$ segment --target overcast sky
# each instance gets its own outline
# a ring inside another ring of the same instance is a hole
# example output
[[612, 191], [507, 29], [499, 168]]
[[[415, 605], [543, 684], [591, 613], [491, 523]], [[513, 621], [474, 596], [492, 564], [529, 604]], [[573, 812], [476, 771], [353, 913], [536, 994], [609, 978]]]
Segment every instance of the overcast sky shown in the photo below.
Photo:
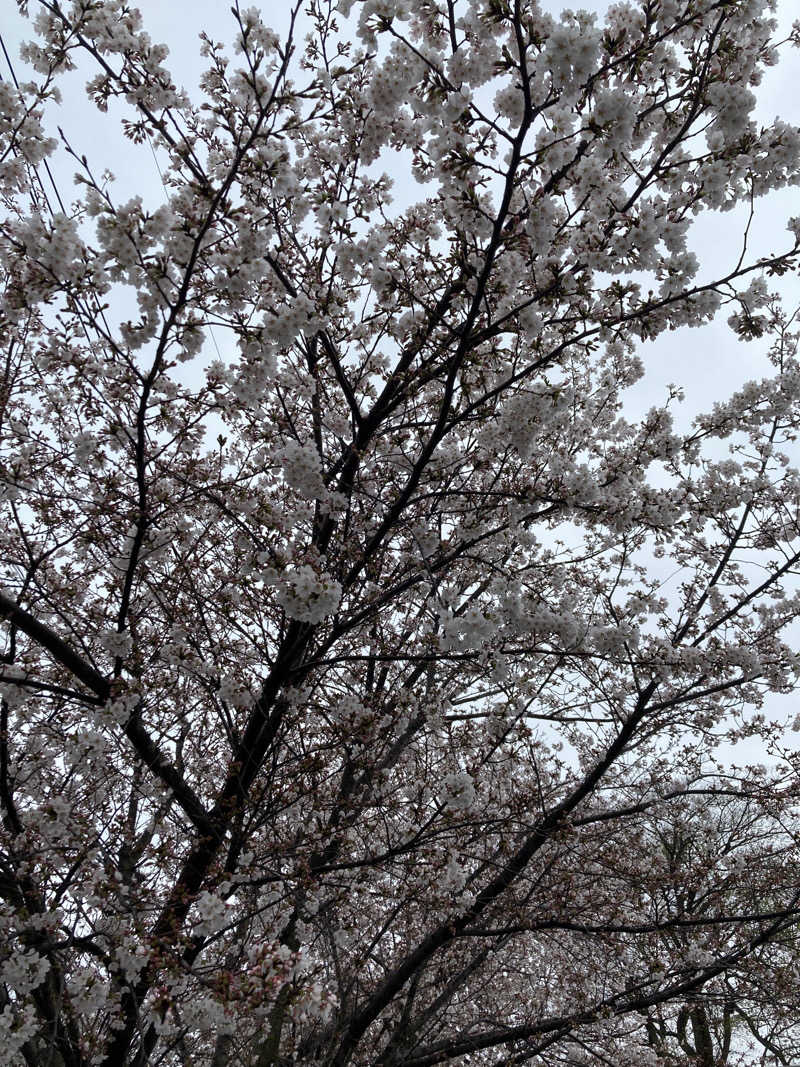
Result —
[[[747, 379], [766, 375], [763, 343], [739, 343], [727, 325], [724, 313], [715, 323], [702, 329], [673, 332], [641, 347], [647, 375], [628, 393], [628, 418], [664, 401], [667, 383], [676, 382], [685, 388], [686, 400], [678, 425], [686, 428], [695, 414], [708, 408]], [[96, 175], [108, 167], [116, 176], [113, 194], [118, 203], [138, 194], [154, 206], [164, 198], [156, 160], [147, 147], [131, 145], [122, 135], [118, 123], [123, 109], [112, 107], [109, 116], [101, 116], [82, 91], [90, 71], [85, 67], [62, 81], [63, 104], [52, 112], [52, 133], [60, 124], [77, 154], [87, 154]], [[228, 44], [234, 35], [234, 22], [227, 3], [214, 0], [140, 0], [145, 26], [154, 41], [166, 43], [170, 50], [169, 66], [177, 83], [196, 97], [196, 87], [207, 62], [199, 55], [199, 31]], [[701, 215], [693, 228], [692, 245], [700, 259], [703, 275], [711, 276], [738, 258], [745, 215], [738, 213]], [[760, 120], [766, 123], [778, 116], [797, 125], [800, 121], [800, 51], [786, 47], [781, 65], [768, 71], [758, 93]], [[759, 203], [750, 247], [755, 256], [785, 248], [789, 242], [785, 227], [788, 216], [800, 214], [800, 191], [792, 189], [774, 193]], [[20, 80], [31, 76], [17, 57], [20, 43], [32, 34], [10, 0], [1, 0], [0, 29]], [[73, 196], [72, 176], [77, 167], [61, 148], [51, 164], [66, 202]], [[431, 188], [414, 186], [407, 171], [395, 166], [395, 190], [399, 204], [430, 195]], [[261, 5], [265, 21], [281, 33], [288, 24], [288, 4], [281, 2]], [[783, 37], [797, 13], [797, 0], [779, 0], [778, 13]], [[780, 284], [788, 308], [800, 302], [800, 290], [796, 276], [786, 277]], [[573, 5], [601, 13], [609, 6], [601, 0], [585, 0]], [[549, 2], [548, 9], [557, 14], [565, 5]], [[0, 59], [2, 78], [8, 78], [8, 67]], [[381, 161], [379, 169], [391, 169], [391, 160]], [[31, 14], [36, 13], [37, 0], [30, 0]]]
[[[721, 380], [731, 389], [754, 375], [762, 375], [763, 360], [758, 343], [747, 345], [736, 342], [723, 318], [706, 328], [667, 335], [645, 346], [647, 376], [633, 390], [628, 400], [640, 411], [661, 400], [668, 382], [678, 382], [686, 388], [687, 396], [681, 421], [686, 426], [693, 416], [718, 399]], [[125, 141], [116, 123], [122, 111], [113, 107], [109, 116], [100, 115], [82, 91], [89, 72], [85, 69], [62, 81], [64, 100], [54, 117], [79, 155], [85, 153], [97, 173], [107, 166], [116, 176], [114, 195], [118, 202], [138, 193], [155, 204], [164, 196], [155, 159], [148, 152]], [[200, 55], [198, 36], [201, 30], [226, 44], [233, 36], [234, 22], [227, 3], [214, 0], [140, 0], [139, 7], [151, 38], [170, 47], [169, 66], [177, 82], [193, 95], [206, 62]], [[766, 123], [778, 115], [790, 122], [800, 123], [800, 51], [785, 47], [781, 64], [768, 71], [758, 92], [759, 118]], [[696, 221], [691, 238], [705, 273], [712, 274], [739, 254], [743, 215], [706, 213]], [[756, 223], [752, 228], [751, 247], [757, 255], [775, 252], [789, 241], [784, 227], [787, 217], [800, 213], [800, 195], [796, 188], [772, 194], [758, 204]], [[20, 42], [31, 35], [28, 27], [9, 0], [5, 0], [0, 27], [20, 78], [28, 75], [17, 57]], [[404, 169], [395, 167], [395, 191], [399, 204], [430, 194], [430, 188], [414, 187]], [[288, 26], [289, 4], [284, 0], [260, 5], [265, 21], [280, 33]], [[70, 198], [75, 165], [61, 150], [52, 164], [64, 196]], [[783, 36], [797, 13], [797, 0], [779, 0], [777, 14]], [[593, 10], [601, 17], [608, 5], [604, 0], [585, 0], [570, 6]], [[796, 278], [782, 283], [787, 305], [798, 301]], [[551, 1], [544, 5], [557, 14], [567, 5]], [[9, 76], [5, 64], [0, 62], [3, 78]], [[31, 0], [31, 14], [36, 13], [37, 0]]]

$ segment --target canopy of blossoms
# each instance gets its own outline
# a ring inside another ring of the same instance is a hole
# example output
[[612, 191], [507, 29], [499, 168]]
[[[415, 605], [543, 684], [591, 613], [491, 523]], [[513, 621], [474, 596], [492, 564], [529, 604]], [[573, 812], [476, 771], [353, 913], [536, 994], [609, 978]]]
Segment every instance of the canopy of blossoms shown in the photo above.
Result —
[[[24, 80], [0, 82], [0, 633], [0, 1064], [61, 1067], [555, 1065], [788, 1065], [797, 1050], [800, 762], [787, 697], [797, 686], [800, 377], [796, 321], [774, 292], [794, 284], [800, 250], [800, 217], [774, 233], [770, 255], [751, 253], [748, 239], [760, 198], [800, 178], [800, 135], [795, 124], [753, 118], [761, 74], [800, 38], [800, 24], [781, 41], [770, 0], [639, 0], [553, 17], [535, 0], [318, 0], [290, 8], [287, 32], [273, 33], [256, 9], [232, 8], [233, 50], [202, 37], [206, 73], [191, 94], [179, 89], [137, 11], [121, 0], [31, 0]], [[731, 361], [745, 348], [760, 372], [680, 430], [678, 385], [643, 414], [628, 399], [661, 335], [673, 330], [704, 359], [698, 326], [727, 320]], [[164, 188], [119, 198], [57, 103], [76, 70], [110, 131], [140, 153], [143, 173], [159, 160]], [[741, 252], [712, 277], [688, 244], [694, 217], [721, 210], [742, 233]], [[757, 738], [764, 763], [748, 766], [735, 745]], [[69, 158], [75, 187], [50, 180]]]

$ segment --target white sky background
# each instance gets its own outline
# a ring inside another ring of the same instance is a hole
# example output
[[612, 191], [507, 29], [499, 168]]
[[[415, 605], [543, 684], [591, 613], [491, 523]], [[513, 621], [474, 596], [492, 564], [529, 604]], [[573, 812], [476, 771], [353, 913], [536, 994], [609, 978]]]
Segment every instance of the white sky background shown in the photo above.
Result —
[[[742, 343], [730, 332], [723, 313], [716, 322], [704, 328], [668, 333], [641, 346], [647, 373], [626, 396], [632, 415], [664, 400], [667, 383], [675, 382], [685, 388], [686, 402], [677, 414], [680, 427], [687, 428], [693, 417], [752, 377], [764, 375], [763, 345], [758, 342]], [[138, 194], [155, 205], [164, 199], [155, 159], [146, 147], [133, 145], [123, 137], [117, 120], [128, 110], [113, 102], [108, 115], [101, 115], [82, 90], [90, 72], [86, 66], [60, 81], [64, 103], [48, 112], [51, 122], [60, 125], [78, 155], [86, 154], [96, 175], [107, 167], [115, 176], [112, 194], [118, 203]], [[170, 53], [166, 63], [177, 82], [197, 100], [199, 79], [208, 62], [200, 56], [198, 36], [201, 30], [228, 45], [236, 28], [227, 0], [138, 0], [145, 28], [154, 41], [168, 45]], [[701, 276], [709, 277], [737, 260], [747, 211], [743, 206], [738, 212], [704, 213], [695, 220], [689, 240], [701, 263]], [[800, 125], [800, 50], [785, 46], [779, 66], [767, 70], [762, 84], [756, 91], [758, 102], [757, 118], [766, 124], [777, 116]], [[758, 202], [748, 245], [755, 257], [787, 247], [786, 219], [800, 213], [800, 189], [790, 188], [772, 193]], [[18, 14], [13, 0], [0, 0], [0, 29], [20, 80], [32, 76], [18, 57], [19, 43], [33, 36], [27, 21]], [[408, 170], [388, 159], [377, 163], [376, 170], [388, 169], [395, 181], [396, 206], [429, 196], [432, 188], [415, 185]], [[77, 164], [60, 148], [50, 163], [66, 204], [74, 196], [72, 178]], [[287, 0], [269, 0], [259, 5], [266, 23], [280, 33], [287, 29], [290, 6]], [[558, 0], [545, 0], [544, 6], [556, 15], [567, 6], [595, 11], [601, 21], [608, 0], [578, 0], [570, 6]], [[782, 290], [788, 310], [800, 302], [800, 286], [794, 276], [770, 280], [770, 287]], [[796, 0], [778, 0], [779, 38], [785, 36], [798, 13]], [[7, 64], [0, 58], [0, 75], [8, 78]], [[37, 0], [30, 0], [31, 15], [36, 14]]]
[[[626, 416], [632, 419], [665, 400], [668, 382], [684, 387], [687, 400], [675, 413], [678, 429], [687, 429], [695, 415], [728, 396], [745, 381], [768, 374], [763, 342], [741, 343], [727, 325], [725, 310], [712, 325], [664, 334], [655, 341], [641, 345], [646, 371], [644, 378], [626, 394]], [[117, 203], [139, 194], [152, 207], [163, 202], [164, 194], [155, 157], [147, 146], [135, 146], [122, 135], [118, 120], [131, 109], [113, 102], [108, 115], [101, 114], [87, 98], [83, 86], [94, 71], [84, 64], [77, 72], [59, 81], [64, 102], [48, 111], [50, 131], [56, 137], [59, 124], [77, 155], [86, 154], [96, 177], [107, 167], [116, 176], [111, 191]], [[200, 56], [200, 31], [229, 46], [236, 28], [227, 0], [138, 0], [145, 28], [155, 42], [167, 44], [171, 53], [165, 63], [179, 86], [183, 86], [195, 100], [199, 99], [198, 82], [208, 62]], [[737, 212], [701, 214], [695, 221], [688, 238], [701, 263], [701, 279], [724, 273], [738, 259], [747, 212], [744, 206]], [[784, 46], [778, 66], [767, 70], [762, 84], [756, 91], [758, 102], [757, 119], [766, 124], [778, 116], [791, 123], [800, 125], [800, 50]], [[776, 191], [758, 202], [748, 244], [752, 259], [787, 248], [790, 242], [785, 220], [800, 213], [800, 188]], [[13, 0], [0, 0], [0, 29], [20, 81], [33, 76], [17, 56], [21, 42], [33, 36], [29, 22], [18, 14]], [[391, 155], [376, 164], [376, 173], [387, 169], [395, 181], [395, 206], [399, 208], [432, 194], [432, 186], [417, 186], [402, 158]], [[50, 163], [64, 201], [68, 206], [75, 194], [72, 178], [78, 166], [60, 146]], [[252, 4], [260, 7], [265, 22], [282, 35], [288, 26], [289, 4], [286, 0], [241, 0], [243, 8]], [[800, 285], [795, 274], [769, 280], [770, 288], [781, 289], [788, 311], [800, 303]], [[577, 0], [573, 3], [545, 0], [544, 6], [555, 15], [567, 6], [595, 11], [600, 19], [609, 5], [605, 0]], [[793, 18], [798, 16], [797, 0], [778, 0], [779, 39], [787, 35]], [[747, 753], [736, 751], [739, 759], [762, 759], [755, 746], [747, 745]], [[227, 358], [224, 336], [216, 336], [223, 360]], [[0, 56], [0, 73], [5, 80], [10, 72]], [[31, 16], [36, 14], [38, 0], [30, 0]], [[794, 697], [785, 708], [793, 718]], [[775, 712], [777, 700], [772, 699], [769, 710]], [[299, 47], [305, 29], [301, 20]]]

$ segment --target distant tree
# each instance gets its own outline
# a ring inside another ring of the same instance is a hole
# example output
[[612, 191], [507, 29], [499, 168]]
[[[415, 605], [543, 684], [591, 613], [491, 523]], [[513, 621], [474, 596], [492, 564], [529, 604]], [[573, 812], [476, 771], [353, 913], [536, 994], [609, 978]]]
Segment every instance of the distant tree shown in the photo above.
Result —
[[[0, 722], [0, 1064], [63, 1067], [173, 1065], [610, 1065], [784, 1063], [797, 1016], [798, 756], [774, 697], [796, 687], [800, 478], [790, 458], [800, 421], [797, 332], [767, 280], [797, 269], [800, 227], [767, 259], [741, 254], [718, 278], [703, 274], [686, 238], [696, 213], [742, 205], [748, 231], [758, 197], [800, 176], [800, 134], [789, 122], [756, 125], [752, 89], [778, 54], [771, 4], [758, 0], [646, 0], [611, 5], [602, 27], [583, 11], [553, 18], [532, 0], [312, 0], [280, 38], [251, 10], [233, 9], [237, 58], [204, 36], [205, 73], [197, 102], [179, 92], [134, 9], [119, 0], [36, 3], [37, 42], [22, 50], [37, 81], [0, 84], [2, 392], [0, 396], [2, 715]], [[764, 377], [726, 395], [685, 431], [672, 425], [680, 388], [640, 418], [626, 400], [662, 332], [708, 323], [719, 311], [763, 355]], [[59, 78], [91, 64], [90, 96], [141, 149], [143, 171], [159, 158], [165, 191], [122, 202], [84, 154], [81, 131], [63, 130], [77, 169], [77, 201], [57, 197], [46, 169]], [[757, 736], [772, 769], [723, 764], [717, 745]], [[412, 206], [392, 209], [389, 159], [401, 190]]]
[[[745, 797], [722, 779], [692, 791], [687, 800], [693, 815], [687, 818], [686, 807], [672, 821], [660, 815], [651, 830], [661, 847], [656, 846], [651, 854], [671, 872], [671, 881], [661, 880], [660, 894], [651, 896], [654, 920], [664, 929], [669, 926], [675, 955], [681, 958], [691, 952], [696, 933], [714, 916], [725, 916], [715, 935], [717, 952], [729, 942], [735, 914], [776, 914], [786, 893], [780, 881], [775, 884], [762, 876], [771, 869], [763, 860], [767, 850], [773, 854], [772, 874], [785, 863], [786, 836], [752, 797]], [[757, 949], [743, 966], [735, 965], [715, 977], [680, 1004], [659, 1005], [647, 1012], [648, 1041], [661, 1063], [699, 1067], [732, 1067], [757, 1063], [789, 1064], [800, 1038], [790, 1005], [798, 996], [796, 962], [800, 949], [796, 922]], [[704, 948], [712, 947], [707, 939]]]

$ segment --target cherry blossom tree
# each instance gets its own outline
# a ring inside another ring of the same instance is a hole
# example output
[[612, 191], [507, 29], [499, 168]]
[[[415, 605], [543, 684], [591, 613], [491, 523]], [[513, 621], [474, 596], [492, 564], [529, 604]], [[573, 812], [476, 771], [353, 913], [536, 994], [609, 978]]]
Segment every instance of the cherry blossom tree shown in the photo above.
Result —
[[[800, 476], [791, 459], [800, 420], [798, 329], [773, 289], [800, 261], [800, 219], [791, 219], [767, 257], [749, 250], [759, 198], [800, 178], [800, 133], [787, 121], [755, 122], [755, 86], [800, 29], [781, 42], [770, 0], [641, 0], [613, 3], [603, 21], [581, 11], [553, 18], [534, 0], [312, 0], [277, 35], [254, 9], [232, 8], [235, 54], [203, 35], [206, 72], [194, 96], [179, 90], [135, 9], [122, 0], [36, 0], [24, 60], [33, 80], [0, 82], [2, 291], [0, 801], [0, 1063], [63, 1067], [173, 1065], [539, 1065], [788, 1064], [797, 1045], [800, 761], [785, 708], [799, 676]], [[643, 415], [629, 399], [662, 333], [678, 330], [689, 346], [717, 315], [729, 321], [732, 359], [745, 347], [761, 374], [680, 429], [678, 385]], [[60, 83], [76, 68], [108, 124], [162, 170], [163, 192], [122, 199], [56, 110]], [[742, 252], [712, 277], [687, 243], [694, 216], [721, 210], [743, 231]], [[723, 755], [757, 737], [765, 765]], [[76, 184], [70, 200], [52, 168], [70, 156]]]

